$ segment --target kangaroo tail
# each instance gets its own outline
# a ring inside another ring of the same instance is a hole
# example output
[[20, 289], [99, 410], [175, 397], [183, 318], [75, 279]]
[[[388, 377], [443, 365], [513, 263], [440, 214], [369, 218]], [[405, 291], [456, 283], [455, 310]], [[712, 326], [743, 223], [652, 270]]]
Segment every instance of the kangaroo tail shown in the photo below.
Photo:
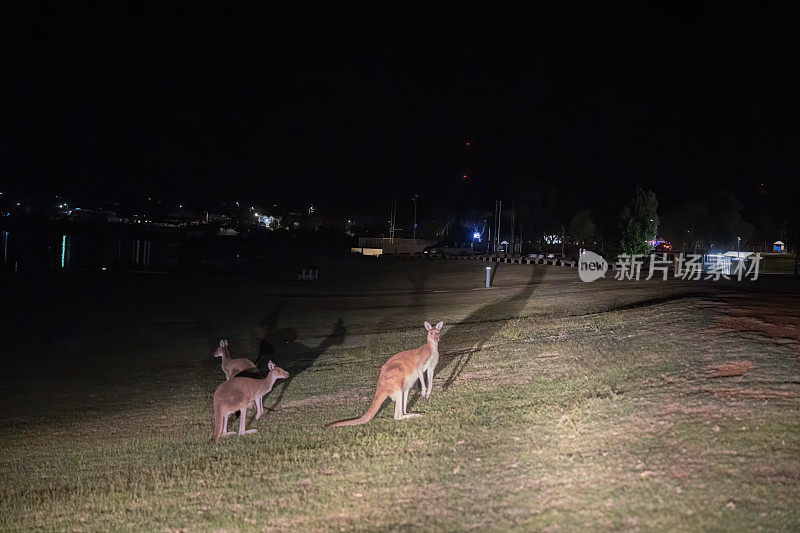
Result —
[[389, 396], [388, 392], [384, 391], [379, 387], [376, 391], [371, 405], [364, 415], [355, 419], [345, 420], [332, 423], [325, 426], [326, 429], [336, 427], [361, 425], [368, 422], [376, 415], [384, 401]]
[[225, 428], [223, 428], [223, 422], [225, 418], [223, 415], [221, 406], [215, 404], [214, 409], [214, 429], [211, 440], [211, 443], [216, 443], [222, 435]]

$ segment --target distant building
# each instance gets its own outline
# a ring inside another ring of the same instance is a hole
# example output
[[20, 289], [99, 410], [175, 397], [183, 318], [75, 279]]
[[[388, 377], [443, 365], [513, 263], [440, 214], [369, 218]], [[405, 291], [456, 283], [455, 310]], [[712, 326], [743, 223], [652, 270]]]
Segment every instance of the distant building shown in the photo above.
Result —
[[269, 229], [278, 229], [281, 227], [281, 223], [282, 217], [278, 216], [268, 215], [262, 215], [258, 217], [258, 225], [263, 226]]

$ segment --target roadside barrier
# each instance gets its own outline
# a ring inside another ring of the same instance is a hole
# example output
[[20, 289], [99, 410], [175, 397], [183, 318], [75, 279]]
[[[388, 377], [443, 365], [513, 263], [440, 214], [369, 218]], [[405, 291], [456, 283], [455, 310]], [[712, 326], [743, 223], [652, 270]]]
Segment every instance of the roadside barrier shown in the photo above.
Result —
[[468, 260], [474, 260], [488, 262], [494, 262], [512, 264], [519, 264], [560, 266], [564, 267], [575, 268], [577, 263], [576, 261], [557, 258], [547, 258], [515, 257], [491, 255], [481, 255], [473, 256], [446, 254], [427, 255], [433, 258], [439, 257], [445, 259]]

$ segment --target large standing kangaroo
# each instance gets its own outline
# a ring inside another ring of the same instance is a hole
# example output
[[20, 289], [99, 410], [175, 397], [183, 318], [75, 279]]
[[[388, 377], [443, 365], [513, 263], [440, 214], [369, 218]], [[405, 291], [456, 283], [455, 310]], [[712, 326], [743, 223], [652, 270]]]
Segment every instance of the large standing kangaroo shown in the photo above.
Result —
[[[337, 422], [327, 425], [326, 428], [358, 425], [368, 423], [376, 414], [387, 397], [395, 401], [394, 420], [399, 420], [422, 416], [417, 413], [406, 413], [408, 392], [418, 379], [421, 381], [422, 396], [426, 398], [430, 395], [432, 387], [434, 371], [439, 359], [438, 344], [443, 322], [439, 322], [434, 328], [430, 323], [424, 322], [425, 327], [428, 331], [426, 344], [418, 348], [401, 352], [394, 355], [382, 366], [377, 387], [372, 404], [364, 415], [359, 418]], [[425, 382], [426, 373], [428, 378], [427, 386]]]

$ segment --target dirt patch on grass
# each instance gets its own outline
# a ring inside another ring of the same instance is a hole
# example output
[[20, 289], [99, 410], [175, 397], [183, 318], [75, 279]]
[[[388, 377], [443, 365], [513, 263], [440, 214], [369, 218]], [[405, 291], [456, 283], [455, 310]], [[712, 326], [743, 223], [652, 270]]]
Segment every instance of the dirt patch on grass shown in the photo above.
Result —
[[797, 312], [797, 301], [794, 296], [778, 295], [750, 295], [738, 297], [719, 298], [712, 301], [720, 314], [719, 318], [711, 328], [709, 332], [719, 334], [733, 332], [756, 334], [769, 339], [778, 344], [796, 344], [795, 350], [800, 354], [800, 316]]
[[759, 334], [772, 340], [778, 342], [784, 341], [796, 342], [800, 342], [800, 327], [794, 324], [788, 323], [772, 322], [771, 320], [787, 318], [782, 315], [765, 315], [767, 316], [757, 318], [752, 316], [726, 316], [720, 319], [714, 327], [721, 332], [728, 332], [732, 331]]
[[717, 378], [742, 376], [752, 368], [752, 363], [749, 361], [739, 361], [713, 365], [708, 365], [706, 368], [706, 377], [710, 379]]

